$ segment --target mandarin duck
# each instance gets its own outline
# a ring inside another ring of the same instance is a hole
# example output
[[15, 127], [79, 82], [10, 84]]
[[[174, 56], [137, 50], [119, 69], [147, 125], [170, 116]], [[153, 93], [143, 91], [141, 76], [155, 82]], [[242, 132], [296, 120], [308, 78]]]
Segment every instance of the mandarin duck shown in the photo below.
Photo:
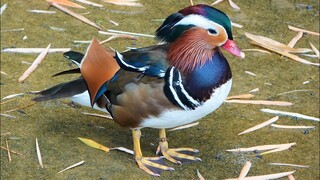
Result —
[[[69, 98], [74, 101], [110, 113], [115, 122], [132, 130], [134, 148], [134, 158], [138, 166], [147, 173], [157, 177], [162, 171], [174, 169], [162, 163], [164, 158], [178, 165], [186, 161], [200, 161], [201, 159], [194, 156], [199, 150], [191, 148], [169, 148], [165, 129], [184, 125], [198, 120], [214, 111], [221, 105], [231, 89], [232, 81], [232, 76], [230, 67], [219, 46], [239, 58], [244, 56], [233, 40], [230, 18], [221, 11], [210, 6], [201, 4], [187, 7], [167, 17], [163, 23], [156, 31], [156, 38], [162, 42], [157, 45], [134, 49], [121, 53], [117, 51], [112, 53], [105, 50], [97, 40], [93, 39], [80, 63], [80, 68], [58, 74], [58, 75], [73, 72], [81, 72], [81, 77], [75, 80], [61, 84], [40, 92], [34, 100], [39, 101], [61, 98]], [[159, 157], [144, 157], [140, 147], [141, 129], [146, 127], [159, 129], [159, 145], [156, 152], [164, 155]]]

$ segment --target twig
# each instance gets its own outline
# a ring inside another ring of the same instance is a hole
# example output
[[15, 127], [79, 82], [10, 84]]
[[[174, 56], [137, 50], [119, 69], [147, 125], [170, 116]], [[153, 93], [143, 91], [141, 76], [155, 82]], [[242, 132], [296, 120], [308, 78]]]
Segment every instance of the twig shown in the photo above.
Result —
[[225, 151], [232, 152], [252, 152], [256, 150], [261, 151], [267, 150], [278, 149], [285, 146], [289, 146], [296, 145], [295, 141], [294, 143], [279, 144], [265, 145], [256, 146], [247, 148], [243, 148], [231, 149]]
[[109, 32], [113, 33], [124, 34], [136, 36], [141, 36], [154, 38], [156, 36], [152, 35], [139, 33], [129, 32], [116, 30], [108, 29], [107, 32], [103, 31], [99, 31], [100, 34], [108, 34], [108, 32], [111, 33]]
[[205, 179], [200, 173], [197, 168], [197, 175], [199, 179], [200, 180], [205, 180]]
[[185, 125], [181, 126], [168, 130], [170, 131], [181, 130], [182, 129], [189, 128], [195, 126], [199, 124], [199, 122], [194, 122], [196, 123], [192, 123]]
[[15, 100], [17, 99], [11, 99], [0, 103], [0, 105], [2, 105]]
[[300, 92], [306, 92], [316, 90], [314, 89], [303, 89], [301, 90], [294, 90], [281, 93], [277, 94], [277, 96], [278, 96], [291, 93]]
[[82, 114], [87, 115], [98, 117], [110, 119], [114, 119], [108, 114], [104, 115], [100, 114], [92, 113], [85, 112], [81, 112]]
[[82, 165], [85, 161], [81, 161], [79, 162], [64, 169], [58, 172], [59, 173], [61, 173], [65, 171], [75, 167], [78, 166]]
[[297, 35], [291, 40], [288, 44], [289, 47], [293, 48], [295, 45], [303, 35], [303, 32], [302, 31], [298, 31]]
[[[6, 48], [2, 50], [1, 51], [1, 52], [14, 53], [37, 53], [37, 54], [42, 52], [46, 49], [44, 48]], [[48, 53], [61, 53], [61, 52], [63, 53], [71, 50], [71, 48], [50, 48], [48, 51]]]
[[268, 163], [271, 165], [284, 166], [299, 167], [303, 168], [307, 168], [310, 166], [304, 165], [291, 164], [283, 163]]
[[[279, 178], [288, 176], [294, 173], [296, 171], [291, 171], [289, 172], [285, 172], [281, 173], [271, 174], [256, 176], [251, 176], [243, 178], [243, 180], [264, 180], [275, 179], [279, 179]], [[225, 179], [228, 180], [239, 180], [236, 178], [234, 179]]]
[[38, 142], [37, 137], [36, 139], [36, 149], [39, 165], [40, 163], [41, 168], [44, 168], [43, 165], [41, 154]]
[[39, 55], [34, 61], [28, 69], [22, 74], [18, 80], [19, 83], [20, 81], [20, 83], [24, 81], [40, 64], [44, 59], [47, 54], [49, 49], [50, 49], [51, 44], [49, 44], [45, 50], [41, 53]]
[[240, 180], [244, 179], [250, 170], [251, 166], [252, 165], [250, 161], [247, 161], [243, 167], [239, 175], [238, 180]]
[[0, 9], [0, 15], [2, 15], [2, 14], [5, 10], [7, 7], [8, 3], [6, 3], [2, 5]]
[[313, 129], [317, 127], [313, 126], [293, 126], [285, 125], [271, 124], [271, 126], [277, 128], [292, 129]]
[[319, 118], [309, 116], [297, 113], [295, 113], [283, 111], [268, 109], [260, 109], [260, 111], [268, 113], [275, 114], [281, 116], [289, 116], [293, 117], [298, 118], [309, 120], [315, 121], [319, 122], [320, 120]]
[[8, 114], [0, 113], [0, 115], [5, 117], [12, 118], [16, 118], [16, 117]]
[[86, 8], [76, 3], [66, 0], [47, 0], [47, 2], [52, 3], [54, 3], [66, 6], [77, 8], [85, 9]]
[[8, 149], [7, 153], [8, 155], [8, 159], [10, 163], [12, 161], [11, 157], [11, 153], [9, 147], [8, 139], [4, 140], [6, 141], [6, 148]]
[[[18, 94], [14, 94], [8, 95], [2, 98], [2, 100], [9, 99], [19, 96], [21, 96], [25, 93], [16, 93]], [[8, 102], [8, 101], [7, 100], [7, 102]], [[1, 102], [1, 104], [2, 104], [2, 103]]]
[[288, 27], [290, 30], [297, 31], [301, 31], [308, 34], [313, 35], [320, 36], [320, 34], [318, 32], [314, 32], [312, 31], [306, 30], [299, 28], [288, 25]]
[[242, 95], [237, 95], [229, 96], [225, 99], [227, 100], [234, 99], [249, 99], [255, 96], [252, 94], [240, 94]]
[[259, 129], [264, 127], [275, 122], [279, 119], [279, 116], [276, 116], [262, 123], [248, 129], [238, 134], [239, 135], [245, 134]]
[[225, 100], [225, 102], [230, 103], [235, 103], [246, 104], [263, 105], [268, 105], [285, 106], [290, 106], [294, 104], [290, 102], [280, 101], [273, 101], [257, 100]]
[[34, 102], [32, 103], [31, 103], [22, 107], [17, 108], [5, 111], [4, 113], [12, 112], [18, 110], [26, 108], [31, 106], [35, 104], [36, 103], [38, 102]]
[[97, 7], [103, 7], [103, 5], [92, 2], [85, 0], [76, 0], [76, 1], [89, 5]]
[[17, 152], [9, 149], [5, 147], [1, 146], [0, 145], [1, 149], [8, 151], [9, 151], [14, 154], [21, 155], [22, 157], [23, 154]]
[[98, 29], [98, 30], [102, 30], [105, 29], [101, 27], [95, 23], [81, 15], [74, 12], [70, 10], [69, 9], [59, 5], [55, 3], [50, 3], [51, 5], [64, 12], [72, 16], [77, 19], [90, 25]]

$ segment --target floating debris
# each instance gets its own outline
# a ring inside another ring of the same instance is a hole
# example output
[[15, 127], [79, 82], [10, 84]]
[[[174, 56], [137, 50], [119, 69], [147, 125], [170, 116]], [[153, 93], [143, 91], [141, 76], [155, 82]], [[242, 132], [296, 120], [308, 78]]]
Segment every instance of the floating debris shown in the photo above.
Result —
[[294, 176], [291, 174], [287, 176], [289, 180], [295, 180]]
[[239, 175], [238, 180], [240, 180], [244, 179], [250, 170], [251, 166], [252, 165], [250, 161], [247, 161], [243, 167]]
[[0, 134], [0, 136], [12, 135], [11, 134], [11, 132], [8, 132]]
[[9, 75], [3, 71], [1, 71], [1, 74], [5, 75]]
[[252, 94], [240, 94], [242, 95], [237, 95], [229, 96], [225, 99], [227, 100], [234, 99], [249, 99], [255, 96]]
[[6, 8], [7, 8], [8, 4], [9, 3], [6, 3], [2, 5], [0, 9], [0, 15], [2, 15]]
[[301, 31], [300, 30], [297, 34], [288, 44], [289, 47], [293, 48], [298, 41], [300, 40], [303, 35], [303, 32]]
[[129, 6], [143, 6], [141, 3], [137, 2], [139, 0], [103, 0], [103, 2], [104, 2], [116, 5]]
[[133, 155], [135, 153], [133, 151], [123, 147], [117, 147], [113, 148], [110, 148], [110, 150], [117, 150], [128, 153], [129, 154]]
[[53, 3], [66, 6], [77, 8], [85, 9], [86, 8], [76, 3], [66, 0], [46, 0], [48, 1], [46, 2]]
[[47, 54], [49, 49], [50, 49], [51, 44], [49, 44], [45, 50], [39, 54], [39, 55], [34, 61], [30, 67], [19, 77], [18, 82], [20, 82], [20, 83], [24, 81], [41, 63], [44, 59]]
[[0, 114], [0, 115], [6, 117], [11, 118], [15, 118], [17, 117], [12, 115], [1, 113]]
[[243, 148], [231, 149], [225, 151], [232, 152], [246, 152], [263, 151], [268, 150], [277, 149], [289, 146], [291, 147], [292, 145], [296, 145], [295, 141], [294, 143], [278, 144], [266, 145], [256, 146], [247, 148]]
[[285, 166], [298, 167], [303, 168], [307, 168], [310, 166], [306, 165], [300, 165], [294, 164], [280, 163], [269, 163], [270, 165]]
[[52, 30], [59, 31], [65, 31], [65, 28], [62, 28], [51, 26], [48, 27]]
[[110, 114], [105, 114], [105, 115], [93, 113], [83, 112], [81, 112], [82, 114], [87, 115], [98, 117], [110, 119], [113, 119]]
[[317, 32], [315, 32], [303, 29], [295, 27], [288, 25], [288, 27], [290, 30], [297, 31], [302, 31], [304, 33], [317, 36], [320, 36], [320, 34]]
[[39, 165], [40, 163], [41, 168], [44, 168], [43, 165], [41, 154], [38, 142], [37, 137], [36, 139], [36, 149]]
[[8, 151], [13, 154], [16, 154], [22, 156], [22, 154], [15, 151], [14, 151], [2, 146], [0, 146], [1, 149]]
[[277, 96], [283, 95], [291, 93], [300, 92], [307, 92], [312, 91], [317, 89], [303, 89], [301, 90], [294, 90], [281, 93], [277, 94]]
[[182, 129], [189, 128], [195, 126], [199, 124], [199, 122], [194, 122], [196, 123], [192, 123], [185, 125], [181, 126], [168, 130], [170, 131], [181, 130]]
[[[1, 52], [14, 53], [37, 53], [37, 54], [42, 52], [47, 48], [6, 48], [2, 50], [1, 51]], [[71, 48], [50, 48], [48, 51], [48, 53], [63, 53], [71, 50]]]
[[[242, 179], [243, 180], [267, 180], [276, 179], [288, 176], [294, 173], [296, 171], [289, 171], [291, 172], [286, 172], [271, 174], [256, 176], [249, 176]], [[235, 179], [225, 179], [228, 180], [238, 180], [238, 178], [233, 178]]]
[[243, 52], [248, 51], [253, 51], [260, 52], [264, 53], [271, 54], [270, 52], [265, 50], [259, 49], [243, 49], [240, 51], [245, 51]]
[[139, 14], [145, 12], [143, 11], [127, 11], [113, 10], [107, 10], [112, 13], [125, 14], [131, 14], [131, 15], [135, 14]]
[[18, 94], [14, 94], [8, 95], [2, 98], [2, 100], [14, 98], [19, 96], [20, 97], [24, 95], [24, 93], [16, 93]]
[[226, 100], [223, 102], [232, 103], [249, 104], [262, 105], [266, 105], [283, 106], [290, 106], [294, 104], [290, 102], [280, 101], [274, 101], [258, 100]]
[[10, 163], [12, 161], [11, 154], [9, 146], [8, 139], [5, 140], [6, 143], [6, 147], [8, 150], [7, 149], [8, 159]]
[[58, 172], [59, 173], [61, 173], [72, 168], [82, 165], [85, 161], [81, 161], [79, 162], [64, 169]]
[[94, 141], [90, 139], [82, 138], [78, 137], [78, 139], [87, 145], [94, 148], [99, 149], [106, 152], [109, 152], [110, 150], [109, 148]]
[[110, 20], [108, 21], [116, 26], [120, 26], [118, 25], [120, 24], [114, 21]]
[[292, 129], [314, 129], [317, 127], [313, 126], [297, 126], [283, 125], [275, 124], [271, 124], [271, 126], [277, 128]]
[[312, 51], [311, 49], [305, 48], [292, 48], [286, 45], [274, 40], [261, 36], [254, 35], [246, 32], [245, 34], [249, 39], [253, 40], [253, 44], [260, 46], [267, 49], [275, 52], [283, 56], [285, 56], [291, 59], [299, 62], [304, 64], [311, 65], [320, 66], [320, 64], [318, 63], [314, 63], [301, 58], [298, 56], [290, 53], [307, 53]]
[[74, 42], [73, 40], [73, 43], [78, 44], [90, 44], [91, 42], [91, 40], [83, 41], [79, 40], [75, 40]]
[[92, 26], [98, 29], [98, 30], [102, 30], [105, 29], [101, 27], [95, 23], [83, 16], [70, 10], [69, 9], [59, 5], [55, 3], [50, 3], [51, 5], [64, 12], [79, 20]]
[[99, 7], [103, 7], [103, 5], [99, 4], [86, 0], [76, 0], [76, 1], [92, 6]]
[[[240, 10], [240, 7], [233, 2], [232, 0], [228, 0], [229, 3], [231, 7], [235, 9]], [[211, 4], [211, 6], [215, 5], [225, 0], [217, 0]]]
[[53, 11], [39, 10], [28, 10], [28, 12], [40, 14], [55, 14], [56, 12], [57, 11]]
[[238, 134], [239, 135], [245, 134], [259, 129], [264, 127], [275, 122], [279, 119], [279, 116], [276, 116], [272, 118], [271, 119], [264, 122], [248, 129]]
[[320, 58], [320, 54], [318, 49], [310, 42], [309, 42], [312, 49], [315, 53], [318, 58], [319, 60]]
[[284, 144], [281, 146], [275, 149], [261, 153], [260, 155], [262, 155], [272, 153], [281, 151], [289, 149], [292, 145], [296, 145], [296, 143], [291, 143], [293, 144]]
[[197, 168], [197, 175], [199, 179], [200, 180], [205, 180], [205, 179], [200, 173]]
[[102, 44], [110, 41], [114, 39], [121, 38], [133, 40], [137, 40], [137, 38], [133, 36], [124, 34], [120, 34], [118, 35], [113, 35], [107, 39], [103, 41], [100, 42], [100, 44]]
[[303, 85], [308, 84], [311, 82], [309, 81], [305, 81], [304, 80]]
[[233, 27], [242, 28], [243, 28], [243, 25], [237, 23], [231, 22], [231, 24]]
[[283, 111], [268, 109], [260, 109], [260, 111], [268, 113], [275, 114], [281, 116], [289, 116], [293, 117], [298, 118], [309, 120], [315, 121], [319, 122], [320, 120], [319, 118], [309, 116], [297, 113]]
[[254, 76], [258, 76], [254, 73], [249, 71], [245, 71], [246, 74]]
[[24, 31], [24, 28], [19, 28], [17, 29], [3, 30], [0, 31], [2, 32], [15, 32]]
[[259, 91], [259, 88], [256, 88], [251, 90], [250, 89], [249, 93], [255, 93]]
[[111, 32], [112, 33], [125, 34], [134, 36], [138, 36], [149, 37], [153, 38], [156, 36], [152, 35], [139, 33], [130, 32], [122, 31], [117, 30], [107, 29], [107, 32], [103, 31], [99, 31], [100, 35], [101, 34], [111, 35], [107, 33], [109, 32], [109, 33]]
[[5, 111], [4, 113], [12, 112], [15, 111], [29, 107], [35, 104], [37, 102], [32, 102], [34, 103], [31, 103], [22, 107], [17, 108]]

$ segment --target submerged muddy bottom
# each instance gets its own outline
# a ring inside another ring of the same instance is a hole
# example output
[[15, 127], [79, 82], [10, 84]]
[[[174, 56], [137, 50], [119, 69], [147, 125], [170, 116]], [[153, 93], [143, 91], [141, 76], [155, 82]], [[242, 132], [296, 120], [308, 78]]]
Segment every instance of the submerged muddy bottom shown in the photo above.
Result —
[[[170, 147], [192, 147], [200, 150], [198, 156], [203, 162], [179, 166], [167, 162], [175, 171], [162, 173], [160, 179], [197, 179], [197, 170], [207, 179], [237, 178], [246, 161], [251, 161], [252, 166], [248, 176], [276, 173], [296, 170], [293, 176], [297, 179], [319, 179], [319, 122], [286, 117], [280, 117], [276, 124], [290, 125], [317, 126], [310, 131], [279, 129], [268, 126], [248, 134], [239, 136], [236, 134], [275, 116], [260, 111], [261, 107], [299, 113], [319, 118], [319, 68], [302, 64], [276, 54], [266, 54], [258, 52], [246, 52], [246, 59], [238, 59], [223, 51], [229, 62], [233, 71], [233, 86], [230, 95], [244, 94], [255, 88], [260, 88], [253, 99], [261, 100], [291, 101], [294, 105], [285, 107], [275, 106], [235, 104], [225, 103], [216, 111], [200, 121], [199, 125], [191, 128], [167, 133]], [[117, 151], [104, 152], [87, 146], [77, 139], [79, 137], [88, 138], [109, 147], [124, 147], [132, 150], [132, 139], [130, 130], [122, 128], [110, 120], [84, 115], [80, 112], [98, 112], [86, 107], [70, 106], [69, 100], [53, 100], [55, 101], [42, 102], [21, 110], [5, 113], [17, 117], [13, 118], [1, 116], [1, 146], [5, 147], [7, 138], [10, 149], [24, 155], [11, 154], [12, 162], [8, 161], [7, 151], [1, 149], [1, 179], [148, 179], [153, 178], [137, 168], [131, 155]], [[44, 48], [50, 43], [52, 48], [70, 48], [75, 51], [84, 52], [88, 44], [74, 44], [73, 40], [91, 40], [94, 36], [101, 41], [109, 37], [97, 33], [96, 29], [73, 18], [54, 8], [49, 8], [56, 14], [34, 14], [27, 11], [33, 9], [47, 10], [47, 3], [34, 0], [24, 2], [20, 1], [2, 1], [1, 5], [8, 2], [8, 6], [1, 16], [1, 48], [18, 47], [39, 47]], [[226, 1], [215, 6], [229, 15], [232, 21], [245, 26], [241, 28], [233, 28], [236, 43], [243, 49], [255, 48], [245, 36], [244, 31], [274, 39], [287, 45], [297, 33], [288, 29], [288, 24], [319, 33], [319, 1], [267, 1], [259, 0], [257, 1], [235, 1], [241, 7], [240, 11], [232, 9]], [[1, 105], [1, 113], [30, 104], [34, 96], [26, 93], [31, 91], [40, 90], [77, 77], [73, 75], [58, 77], [50, 77], [55, 73], [75, 67], [63, 57], [61, 53], [50, 53], [36, 71], [23, 83], [18, 83], [18, 78], [30, 66], [24, 62], [32, 63], [38, 54], [1, 53], [1, 73], [1, 90], [1, 98], [11, 94], [24, 93], [23, 97], [17, 97], [12, 101]], [[188, 5], [189, 1], [141, 1], [144, 7], [132, 7], [111, 5], [101, 2], [105, 8], [97, 8], [84, 5], [87, 9], [71, 9], [81, 14], [91, 12], [84, 16], [107, 28], [152, 35], [161, 23], [156, 19], [162, 19], [174, 12]], [[297, 143], [288, 150], [264, 155], [260, 158], [254, 153], [230, 153], [225, 150], [237, 148], [271, 144], [293, 143]], [[143, 129], [141, 141], [142, 150], [145, 156], [154, 156], [157, 144], [158, 131], [153, 129]], [[139, 37], [137, 41], [127, 40], [115, 40], [105, 44], [123, 52], [127, 47], [142, 47], [157, 43], [152, 38]], [[310, 48], [309, 41], [319, 49], [319, 36], [304, 35], [295, 47]], [[302, 168], [283, 166], [273, 166], [269, 164], [274, 162], [306, 165], [310, 168]], [[37, 158], [35, 143], [37, 137], [43, 160], [44, 168], [40, 167]], [[59, 174], [59, 171], [80, 161], [86, 161], [83, 165]], [[308, 60], [317, 63], [319, 59], [303, 57]], [[112, 25], [109, 20], [119, 22], [119, 26]], [[257, 76], [247, 75], [245, 71], [254, 72]], [[4, 31], [23, 28], [23, 31]], [[210, 4], [211, 0], [200, 2]], [[290, 93], [280, 94], [289, 91], [294, 91]]]

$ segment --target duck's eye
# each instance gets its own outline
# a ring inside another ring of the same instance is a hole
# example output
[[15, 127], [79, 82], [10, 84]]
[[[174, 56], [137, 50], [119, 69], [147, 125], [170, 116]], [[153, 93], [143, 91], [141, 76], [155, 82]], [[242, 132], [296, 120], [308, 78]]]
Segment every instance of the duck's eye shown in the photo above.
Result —
[[209, 29], [207, 30], [209, 35], [217, 35], [218, 33], [218, 31], [214, 29]]

